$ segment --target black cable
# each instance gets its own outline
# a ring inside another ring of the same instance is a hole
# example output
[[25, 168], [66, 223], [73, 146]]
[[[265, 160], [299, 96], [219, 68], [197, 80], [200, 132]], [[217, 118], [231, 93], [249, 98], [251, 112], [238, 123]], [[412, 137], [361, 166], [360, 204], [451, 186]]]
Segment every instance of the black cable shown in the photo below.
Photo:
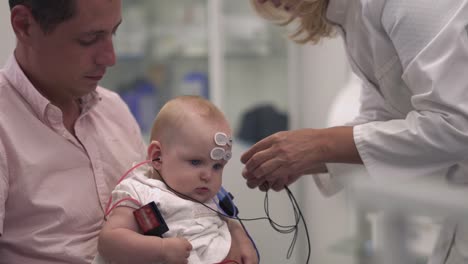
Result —
[[[306, 234], [308, 246], [308, 254], [306, 264], [310, 262], [311, 250], [310, 237], [305, 219], [301, 211], [298, 203], [293, 194], [287, 186], [285, 186], [285, 189], [289, 198], [291, 202], [294, 213], [295, 223], [294, 225], [282, 225], [277, 223], [270, 217], [269, 208], [269, 201], [268, 197], [269, 187], [265, 193], [264, 203], [264, 207], [265, 213], [268, 217], [244, 218], [240, 218], [236, 216], [232, 216], [224, 214], [195, 199], [192, 198], [175, 190], [170, 186], [167, 183], [159, 172], [156, 168], [155, 170], [158, 174], [163, 182], [167, 187], [171, 191], [191, 201], [196, 202], [217, 213], [229, 218], [238, 220], [241, 225], [251, 241], [255, 247], [256, 247], [254, 241], [250, 236], [245, 226], [242, 221], [268, 220], [272, 228], [276, 231], [283, 234], [294, 232], [292, 240], [287, 252], [287, 259], [291, 259], [290, 258], [294, 250], [298, 235], [298, 230], [300, 219], [303, 222]], [[256, 248], [259, 260], [260, 260], [260, 254]]]
[[[309, 263], [311, 254], [311, 249], [310, 238], [307, 225], [304, 217], [297, 201], [293, 194], [287, 186], [285, 186], [285, 189], [289, 198], [291, 202], [294, 213], [295, 223], [296, 224], [287, 226], [280, 225], [273, 221], [270, 216], [269, 211], [268, 193], [269, 187], [267, 189], [264, 202], [265, 212], [271, 225], [277, 232], [282, 233], [289, 233], [294, 232], [294, 234], [289, 248], [287, 254], [287, 259], [291, 258], [298, 236], [298, 229], [299, 221], [302, 220], [305, 230], [307, 239], [308, 247], [308, 254], [307, 258], [306, 263]], [[278, 227], [284, 228], [283, 230]]]
[[293, 200], [295, 205], [296, 205], [298, 211], [304, 225], [304, 227], [307, 239], [308, 247], [308, 254], [307, 258], [306, 263], [309, 263], [311, 254], [311, 246], [309, 233], [307, 225], [303, 214], [302, 213], [298, 204], [297, 201], [292, 193], [286, 185], [285, 188], [289, 196]]

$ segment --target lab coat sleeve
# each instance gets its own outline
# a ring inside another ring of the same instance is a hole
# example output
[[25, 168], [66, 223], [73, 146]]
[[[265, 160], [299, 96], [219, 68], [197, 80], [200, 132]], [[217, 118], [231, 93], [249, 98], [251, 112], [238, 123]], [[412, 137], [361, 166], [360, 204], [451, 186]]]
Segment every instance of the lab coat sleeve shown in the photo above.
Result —
[[0, 142], [0, 237], [2, 233], [3, 235], [3, 225], [5, 217], [5, 204], [7, 199], [9, 186], [9, 178], [7, 173], [8, 169], [7, 168], [6, 155], [5, 150], [1, 141]]
[[321, 194], [327, 197], [333, 196], [351, 183], [356, 178], [367, 174], [365, 170], [364, 166], [356, 164], [327, 163], [326, 165], [329, 173], [315, 174], [313, 175], [313, 179]]
[[[313, 175], [314, 180], [322, 195], [327, 197], [332, 196], [340, 191], [358, 177], [363, 176], [367, 176], [367, 171], [362, 165], [354, 164], [328, 163], [326, 165], [328, 173], [319, 174]], [[376, 90], [376, 89], [365, 84], [362, 84], [362, 90], [359, 98], [360, 104], [355, 107], [359, 107], [359, 113], [355, 119], [343, 125], [354, 126], [377, 120], [390, 120], [392, 115], [383, 106], [385, 105], [382, 97]]]
[[[410, 111], [405, 118], [371, 122], [360, 125], [354, 126], [354, 138], [357, 148], [369, 174], [373, 177], [385, 180], [431, 175], [443, 173], [451, 166], [466, 159], [468, 155], [468, 81], [465, 74], [468, 67], [468, 39], [466, 27], [468, 23], [468, 6], [467, 1], [447, 1], [451, 3], [450, 10], [437, 10], [440, 16], [430, 17], [433, 21], [428, 20], [428, 15], [422, 15], [420, 21], [408, 19], [401, 19], [397, 21], [384, 20], [384, 26], [389, 37], [397, 50], [403, 65], [403, 79], [412, 94], [411, 101], [414, 110]], [[444, 23], [433, 37], [427, 40], [421, 36], [430, 29], [439, 27], [442, 21]], [[415, 14], [408, 10], [409, 14], [397, 16], [403, 18], [418, 18], [419, 13]], [[407, 51], [402, 48], [411, 43], [415, 44], [411, 51]]]
[[[332, 118], [331, 125], [344, 125], [353, 126], [377, 120], [387, 120], [391, 119], [391, 114], [383, 106], [385, 105], [382, 96], [377, 92], [375, 88], [369, 86], [368, 84], [359, 82], [353, 85], [360, 85], [359, 89], [353, 89], [353, 94], [349, 94], [340, 102], [336, 102], [336, 107], [345, 107], [347, 113], [352, 112], [358, 112], [357, 116], [351, 120], [340, 120], [340, 122], [336, 121], [337, 117]], [[326, 166], [329, 173], [317, 174], [313, 175], [314, 180], [321, 194], [327, 197], [334, 195], [340, 191], [358, 177], [367, 176], [367, 172], [362, 165], [353, 164], [331, 163], [327, 163]], [[349, 100], [353, 100], [356, 102], [350, 104]], [[364, 104], [361, 102], [367, 102]], [[354, 109], [349, 109], [351, 107]]]

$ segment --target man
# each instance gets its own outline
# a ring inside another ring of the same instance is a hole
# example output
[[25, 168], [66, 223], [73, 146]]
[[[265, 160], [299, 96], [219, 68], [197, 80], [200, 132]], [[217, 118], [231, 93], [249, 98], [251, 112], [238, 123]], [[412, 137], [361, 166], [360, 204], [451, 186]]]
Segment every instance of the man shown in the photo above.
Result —
[[[116, 94], [97, 85], [107, 68], [116, 63], [112, 37], [121, 22], [121, 0], [10, 0], [12, 27], [17, 38], [17, 43], [15, 51], [0, 74], [0, 263], [50, 264], [55, 263], [90, 263], [96, 253], [97, 237], [104, 220], [104, 210], [111, 191], [118, 179], [136, 161], [143, 161], [146, 150], [139, 128], [127, 107]], [[257, 261], [253, 248], [248, 244], [233, 248], [239, 259]], [[239, 226], [231, 224], [231, 232], [238, 243], [245, 243], [248, 239]]]

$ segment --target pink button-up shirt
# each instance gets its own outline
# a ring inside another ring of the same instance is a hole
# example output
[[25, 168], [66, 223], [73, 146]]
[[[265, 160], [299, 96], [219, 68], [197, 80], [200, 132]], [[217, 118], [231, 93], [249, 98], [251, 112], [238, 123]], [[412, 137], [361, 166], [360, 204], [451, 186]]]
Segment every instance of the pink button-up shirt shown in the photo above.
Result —
[[145, 158], [146, 149], [139, 128], [124, 102], [114, 93], [100, 87], [94, 92], [81, 99], [82, 112], [75, 125], [76, 138], [67, 131], [63, 123], [61, 110], [53, 105], [36, 90], [20, 68], [13, 55], [0, 73], [0, 263], [38, 264], [65, 263], [90, 263], [97, 251], [97, 237], [103, 223], [103, 211], [111, 191], [115, 186], [117, 181], [132, 164]]

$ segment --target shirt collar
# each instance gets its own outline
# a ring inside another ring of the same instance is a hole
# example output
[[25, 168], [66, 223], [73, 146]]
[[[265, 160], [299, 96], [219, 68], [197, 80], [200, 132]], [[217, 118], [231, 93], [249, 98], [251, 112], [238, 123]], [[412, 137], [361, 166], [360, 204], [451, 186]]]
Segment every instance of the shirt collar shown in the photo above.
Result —
[[347, 11], [350, 0], [329, 0], [328, 6], [327, 8], [326, 17], [333, 23], [335, 23], [341, 25], [344, 23], [346, 15], [346, 11]]
[[[39, 92], [33, 85], [24, 73], [17, 61], [14, 55], [11, 55], [6, 64], [4, 69], [6, 78], [17, 92], [25, 99], [31, 107], [35, 114], [44, 122], [47, 120], [47, 108], [52, 106], [51, 102], [41, 94]], [[97, 91], [93, 91], [93, 92], [84, 96], [80, 98], [80, 106], [82, 110], [83, 115], [96, 105], [101, 99], [101, 97]]]

